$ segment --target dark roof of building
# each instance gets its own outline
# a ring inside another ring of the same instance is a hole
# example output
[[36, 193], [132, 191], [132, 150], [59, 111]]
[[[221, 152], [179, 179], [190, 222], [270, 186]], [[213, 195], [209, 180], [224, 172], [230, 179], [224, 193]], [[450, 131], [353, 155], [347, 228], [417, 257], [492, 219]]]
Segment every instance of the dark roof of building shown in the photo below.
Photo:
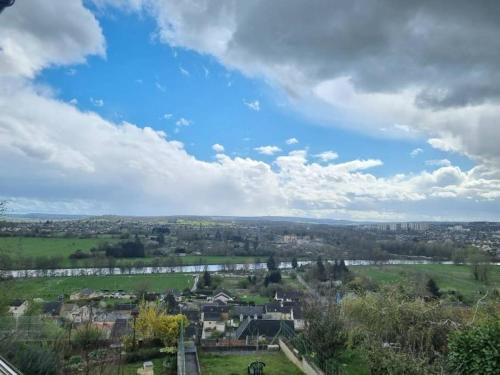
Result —
[[60, 301], [50, 301], [52, 302], [48, 302], [44, 303], [43, 308], [43, 310], [42, 308], [44, 314], [48, 314], [54, 316], [60, 315], [59, 314], [62, 306], [62, 302]]
[[13, 300], [12, 300], [9, 306], [16, 307], [18, 307], [22, 305], [25, 301], [26, 300], [19, 299], [15, 299]]
[[122, 311], [126, 311], [135, 309], [137, 306], [136, 304], [130, 303], [117, 303], [114, 308], [115, 310]]
[[220, 288], [216, 290], [215, 290], [213, 294], [215, 298], [218, 294], [224, 294], [229, 297], [232, 298], [232, 296], [227, 290]]
[[248, 316], [252, 316], [256, 315], [259, 316], [263, 314], [264, 312], [264, 306], [262, 305], [251, 306], [237, 305], [232, 308], [232, 315], [235, 316], [241, 316], [239, 315]]
[[303, 310], [301, 306], [300, 306], [297, 305], [292, 307], [293, 312], [293, 316], [294, 320], [299, 319], [304, 319], [304, 315]]
[[298, 300], [302, 297], [302, 293], [298, 291], [277, 291], [276, 294], [277, 299], [290, 300]]
[[265, 305], [266, 314], [267, 313], [277, 312], [282, 313], [290, 313], [292, 306], [288, 305], [283, 305], [276, 303], [269, 303]]
[[218, 313], [228, 312], [229, 310], [229, 306], [225, 305], [211, 304], [206, 304], [202, 306], [202, 312], [206, 313], [209, 312], [220, 312]]
[[218, 321], [222, 320], [221, 317], [221, 313], [219, 312], [205, 312], [204, 315], [204, 321]]
[[286, 324], [292, 331], [294, 328], [293, 321], [275, 320], [264, 320], [258, 319], [249, 321], [245, 328], [240, 332], [238, 332], [238, 336], [235, 338], [239, 339], [243, 338], [247, 336], [256, 336], [256, 335], [269, 337], [273, 337], [277, 335], [280, 330], [282, 324]]

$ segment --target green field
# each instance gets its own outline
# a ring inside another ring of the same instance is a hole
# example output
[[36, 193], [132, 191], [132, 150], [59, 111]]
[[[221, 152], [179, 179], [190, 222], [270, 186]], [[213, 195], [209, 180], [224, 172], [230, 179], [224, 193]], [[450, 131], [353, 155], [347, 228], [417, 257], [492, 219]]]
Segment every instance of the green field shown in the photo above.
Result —
[[33, 257], [44, 256], [48, 257], [55, 256], [62, 256], [66, 258], [72, 253], [78, 249], [87, 251], [101, 243], [111, 239], [91, 238], [82, 239], [78, 238], [53, 238], [31, 237], [0, 237], [0, 252], [8, 255], [12, 257]]
[[201, 353], [199, 357], [202, 373], [204, 375], [215, 375], [230, 374], [247, 375], [247, 365], [254, 361], [261, 361], [265, 363], [264, 373], [267, 375], [279, 375], [283, 374], [292, 375], [299, 375], [304, 374], [293, 363], [289, 361], [283, 353], [279, 352], [262, 352], [257, 354], [251, 351], [251, 353], [222, 355], [221, 354]]
[[422, 273], [429, 277], [434, 279], [437, 284], [442, 291], [455, 290], [463, 294], [468, 301], [473, 301], [478, 299], [485, 291], [500, 287], [500, 266], [496, 266], [492, 265], [489, 277], [489, 282], [486, 284], [473, 279], [469, 266], [463, 265], [423, 264], [417, 265], [395, 265], [373, 266], [352, 266], [349, 268], [360, 274], [367, 276], [382, 284], [388, 284], [400, 282], [410, 282], [418, 273]]
[[[109, 238], [59, 238], [53, 237], [49, 238], [41, 237], [0, 237], [0, 254], [4, 254], [9, 256], [14, 259], [19, 258], [54, 257], [58, 256], [63, 257], [62, 267], [106, 266], [106, 260], [92, 258], [70, 262], [69, 256], [77, 250], [82, 250], [87, 252], [101, 243], [108, 242], [119, 241], [117, 239]], [[189, 265], [232, 264], [243, 263], [252, 264], [256, 262], [265, 262], [266, 257], [234, 256], [222, 256], [188, 255], [186, 256], [173, 256], [173, 261], [171, 265]], [[140, 261], [146, 266], [152, 266], [157, 265], [157, 260], [151, 256], [144, 258], [127, 258], [115, 259], [115, 263], [117, 267], [125, 267]], [[104, 264], [97, 264], [99, 261]]]
[[117, 290], [134, 291], [140, 285], [147, 286], [148, 291], [157, 292], [164, 292], [166, 289], [173, 288], [180, 290], [187, 288], [191, 288], [193, 284], [193, 276], [185, 274], [158, 274], [154, 275], [135, 275], [105, 276], [58, 277], [50, 277], [30, 279], [19, 279], [0, 282], [0, 286], [3, 290], [11, 298], [24, 298], [28, 299], [35, 298], [51, 299], [65, 293], [70, 294], [83, 288], [90, 288], [96, 290], [106, 289], [111, 290]]

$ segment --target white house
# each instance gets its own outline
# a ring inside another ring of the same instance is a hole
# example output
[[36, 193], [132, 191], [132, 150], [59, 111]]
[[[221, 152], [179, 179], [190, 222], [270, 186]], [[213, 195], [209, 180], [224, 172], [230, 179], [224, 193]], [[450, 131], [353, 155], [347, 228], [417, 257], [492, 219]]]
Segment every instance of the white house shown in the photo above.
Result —
[[9, 313], [13, 315], [16, 319], [17, 318], [25, 314], [25, 313], [28, 308], [29, 304], [27, 300], [23, 300], [17, 299], [11, 302], [9, 306]]

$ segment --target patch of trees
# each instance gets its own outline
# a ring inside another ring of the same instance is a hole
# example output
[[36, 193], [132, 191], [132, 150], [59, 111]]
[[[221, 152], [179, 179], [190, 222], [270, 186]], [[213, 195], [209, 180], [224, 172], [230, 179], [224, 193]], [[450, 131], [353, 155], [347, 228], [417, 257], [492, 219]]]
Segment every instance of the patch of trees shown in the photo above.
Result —
[[130, 258], [145, 257], [145, 249], [143, 244], [138, 240], [133, 241], [129, 241], [121, 242], [114, 244], [109, 244], [109, 243], [104, 246], [105, 255], [108, 257], [123, 258]]

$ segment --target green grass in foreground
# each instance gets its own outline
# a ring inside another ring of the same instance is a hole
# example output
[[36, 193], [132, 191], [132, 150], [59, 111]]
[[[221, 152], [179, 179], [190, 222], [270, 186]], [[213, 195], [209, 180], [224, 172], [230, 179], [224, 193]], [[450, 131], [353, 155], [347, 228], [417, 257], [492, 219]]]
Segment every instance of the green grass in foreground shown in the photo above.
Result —
[[83, 288], [90, 288], [96, 290], [106, 289], [111, 290], [117, 290], [134, 291], [140, 285], [144, 285], [151, 291], [158, 292], [162, 292], [170, 288], [181, 290], [187, 287], [191, 288], [193, 284], [193, 276], [184, 274], [158, 274], [154, 275], [135, 275], [105, 276], [58, 277], [51, 277], [28, 279], [19, 279], [0, 282], [0, 287], [12, 298], [40, 298], [49, 299], [54, 298], [64, 293], [70, 294]]
[[43, 256], [47, 257], [56, 256], [60, 256], [67, 257], [75, 251], [79, 249], [85, 251], [87, 251], [101, 243], [107, 241], [112, 241], [111, 239], [93, 238], [87, 238], [83, 239], [77, 238], [53, 238], [31, 237], [0, 237], [0, 253], [4, 253], [12, 257], [34, 257]]
[[261, 361], [265, 363], [264, 373], [267, 375], [280, 375], [284, 374], [291, 375], [299, 375], [303, 374], [293, 363], [289, 361], [283, 353], [279, 352], [263, 352], [256, 354], [257, 353], [234, 354], [226, 355], [206, 353], [200, 353], [199, 359], [203, 375], [223, 375], [230, 374], [247, 375], [247, 365], [257, 360]]
[[487, 284], [474, 280], [469, 266], [461, 265], [424, 264], [418, 265], [394, 265], [372, 266], [355, 266], [349, 267], [359, 274], [365, 275], [382, 284], [410, 281], [420, 272], [435, 280], [438, 286], [442, 291], [455, 290], [463, 294], [467, 301], [474, 301], [481, 297], [480, 292], [484, 293], [485, 291], [500, 287], [500, 266], [491, 265], [490, 269], [489, 280]]

